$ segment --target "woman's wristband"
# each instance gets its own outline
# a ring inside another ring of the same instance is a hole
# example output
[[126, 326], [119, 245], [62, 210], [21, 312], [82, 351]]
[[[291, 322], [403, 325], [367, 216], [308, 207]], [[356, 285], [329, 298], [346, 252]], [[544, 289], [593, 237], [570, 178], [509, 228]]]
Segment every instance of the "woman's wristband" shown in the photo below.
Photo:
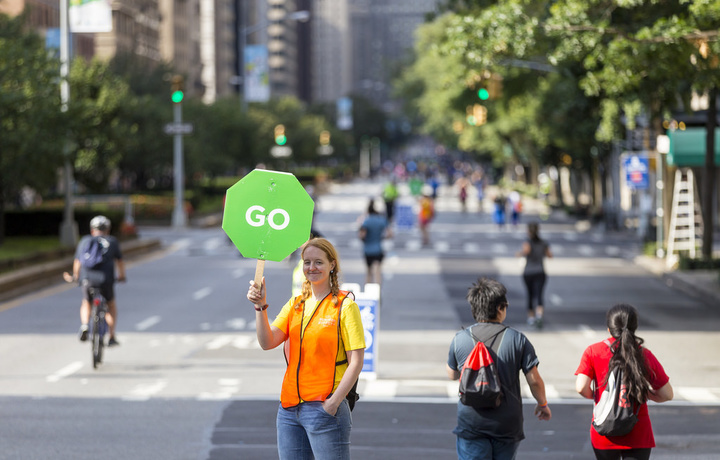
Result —
[[268, 304], [267, 303], [262, 306], [263, 307], [259, 307], [256, 305], [254, 305], [255, 310], [259, 312], [266, 310], [268, 308]]
[[544, 408], [548, 406], [548, 402], [547, 402], [543, 404], [539, 404], [538, 402], [538, 407], [543, 408]]

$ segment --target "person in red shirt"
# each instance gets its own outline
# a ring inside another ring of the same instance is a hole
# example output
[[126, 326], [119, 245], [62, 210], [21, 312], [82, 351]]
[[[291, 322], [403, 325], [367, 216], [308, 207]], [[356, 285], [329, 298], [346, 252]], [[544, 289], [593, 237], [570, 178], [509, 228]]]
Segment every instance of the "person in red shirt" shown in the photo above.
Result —
[[635, 459], [640, 460], [650, 459], [651, 450], [655, 443], [647, 406], [647, 399], [660, 403], [671, 400], [673, 396], [673, 390], [668, 377], [659, 361], [648, 349], [642, 347], [643, 339], [635, 335], [638, 325], [638, 316], [636, 308], [628, 304], [619, 304], [612, 307], [607, 314], [607, 326], [611, 336], [608, 340], [610, 347], [603, 341], [590, 345], [584, 352], [579, 366], [576, 372], [576, 389], [579, 394], [597, 403], [607, 384], [607, 376], [611, 369], [620, 368], [627, 378], [628, 396], [640, 405], [637, 422], [629, 434], [622, 436], [602, 436], [591, 426], [591, 441], [597, 460]]

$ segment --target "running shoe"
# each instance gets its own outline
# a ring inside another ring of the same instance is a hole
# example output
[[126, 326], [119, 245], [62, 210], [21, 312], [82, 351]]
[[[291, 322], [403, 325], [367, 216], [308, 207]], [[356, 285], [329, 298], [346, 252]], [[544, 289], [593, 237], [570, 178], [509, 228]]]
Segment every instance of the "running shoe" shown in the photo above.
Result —
[[88, 336], [88, 327], [86, 324], [82, 324], [80, 328], [79, 333], [79, 340], [83, 342], [87, 340]]
[[118, 341], [116, 340], [114, 336], [111, 336], [108, 342], [108, 347], [111, 347], [120, 345]]

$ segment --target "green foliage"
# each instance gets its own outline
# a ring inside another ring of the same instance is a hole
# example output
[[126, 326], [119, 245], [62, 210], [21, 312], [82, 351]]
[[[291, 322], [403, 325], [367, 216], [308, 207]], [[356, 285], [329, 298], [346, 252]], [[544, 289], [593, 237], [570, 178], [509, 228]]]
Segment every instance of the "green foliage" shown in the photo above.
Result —
[[62, 163], [62, 149], [57, 137], [63, 132], [63, 119], [60, 109], [60, 93], [57, 83], [58, 63], [50, 58], [41, 38], [35, 34], [27, 32], [24, 26], [24, 15], [12, 19], [0, 13], [0, 214], [5, 201], [14, 200], [23, 186], [29, 186], [43, 192], [54, 186], [56, 170]]
[[76, 179], [91, 191], [97, 193], [105, 191], [111, 173], [119, 166], [133, 129], [124, 112], [124, 108], [131, 103], [128, 85], [124, 80], [110, 71], [108, 64], [97, 60], [87, 62], [78, 57], [71, 65], [70, 76], [71, 95], [68, 113], [71, 121], [70, 138], [76, 147], [74, 164]]
[[[565, 153], [571, 155], [573, 167], [591, 168], [607, 151], [602, 144], [622, 136], [624, 127], [619, 121], [623, 115], [631, 128], [636, 115], [644, 113], [655, 119], [677, 107], [680, 100], [688, 100], [691, 88], [703, 92], [720, 84], [720, 74], [717, 70], [720, 47], [717, 31], [720, 27], [720, 7], [715, 0], [667, 2], [652, 0], [533, 0], [461, 1], [447, 0], [439, 10], [445, 12], [419, 28], [414, 61], [397, 81], [397, 92], [408, 99], [406, 111], [422, 115], [422, 131], [451, 146], [482, 154], [491, 153], [497, 162], [554, 163]], [[472, 128], [464, 120], [471, 96], [482, 76], [488, 73], [503, 76], [503, 93], [500, 99], [486, 102], [488, 124]]]

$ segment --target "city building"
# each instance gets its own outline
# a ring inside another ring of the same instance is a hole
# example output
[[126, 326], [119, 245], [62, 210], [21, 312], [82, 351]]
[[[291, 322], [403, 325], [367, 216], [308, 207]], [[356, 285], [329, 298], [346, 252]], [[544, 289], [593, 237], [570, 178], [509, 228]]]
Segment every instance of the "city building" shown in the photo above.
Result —
[[391, 99], [391, 84], [393, 75], [403, 63], [407, 61], [413, 49], [416, 29], [424, 22], [427, 14], [437, 10], [437, 0], [355, 0], [351, 2], [350, 17], [350, 26], [352, 33], [352, 61], [353, 65], [351, 87], [351, 91], [372, 101], [387, 112], [392, 112], [394, 108]]

